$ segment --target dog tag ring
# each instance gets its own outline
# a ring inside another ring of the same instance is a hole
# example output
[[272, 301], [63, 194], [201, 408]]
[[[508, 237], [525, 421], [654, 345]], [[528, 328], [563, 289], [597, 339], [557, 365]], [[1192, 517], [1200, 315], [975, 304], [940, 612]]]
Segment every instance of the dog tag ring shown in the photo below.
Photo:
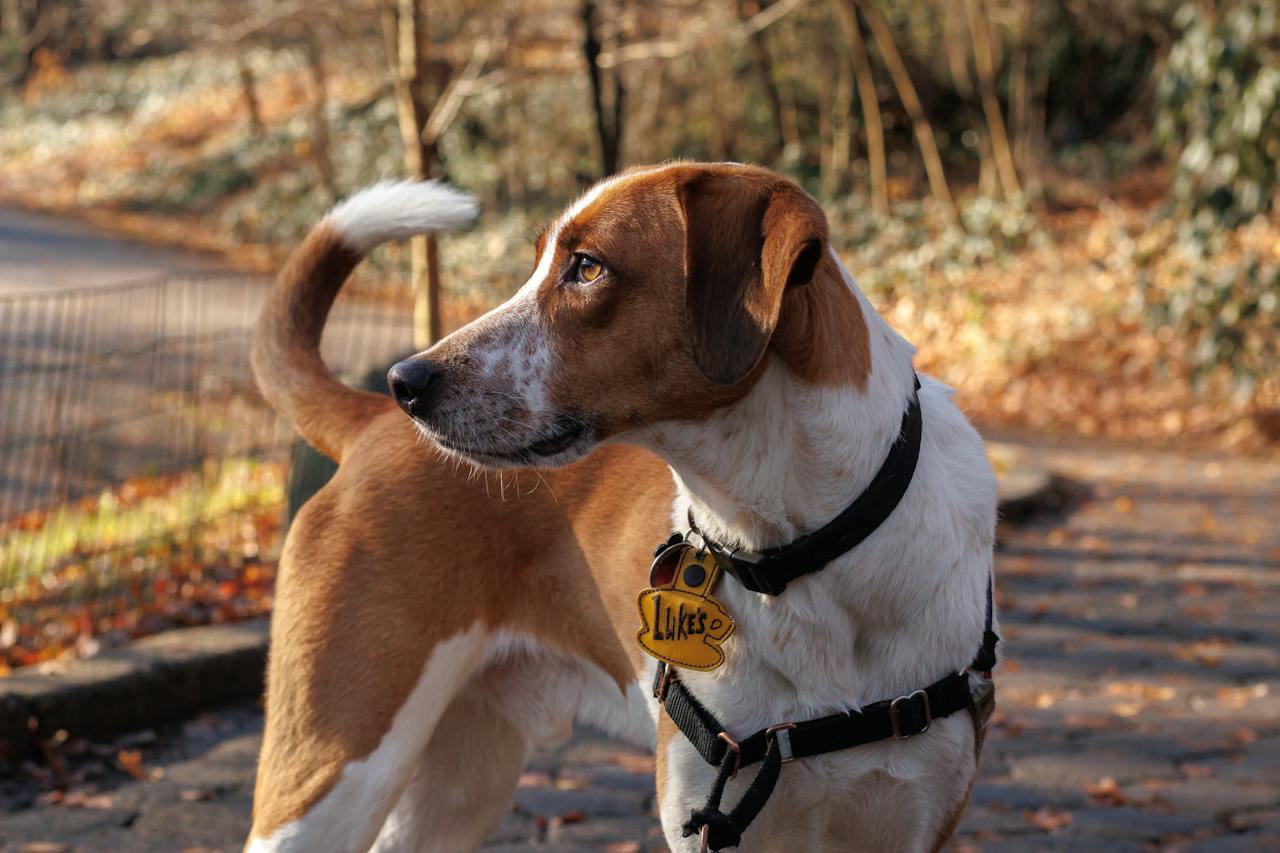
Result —
[[638, 604], [642, 625], [636, 640], [646, 653], [668, 664], [694, 670], [713, 670], [724, 662], [724, 654], [720, 646], [734, 632], [734, 622], [720, 602], [710, 596], [720, 573], [714, 556], [687, 543], [672, 539], [657, 554], [650, 570], [650, 587], [639, 594]]

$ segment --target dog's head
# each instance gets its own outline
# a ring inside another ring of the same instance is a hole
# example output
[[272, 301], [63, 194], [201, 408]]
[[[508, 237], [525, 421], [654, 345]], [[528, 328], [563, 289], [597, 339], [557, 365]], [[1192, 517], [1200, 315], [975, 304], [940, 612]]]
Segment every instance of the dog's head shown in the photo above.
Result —
[[537, 239], [534, 273], [510, 300], [422, 353], [393, 366], [387, 378], [401, 407], [438, 443], [482, 465], [559, 465], [581, 457], [602, 440], [664, 421], [697, 419], [744, 396], [758, 377], [783, 309], [784, 294], [808, 284], [827, 255], [827, 223], [819, 206], [795, 184], [767, 170], [746, 165], [677, 164], [625, 172], [596, 186], [552, 224]]

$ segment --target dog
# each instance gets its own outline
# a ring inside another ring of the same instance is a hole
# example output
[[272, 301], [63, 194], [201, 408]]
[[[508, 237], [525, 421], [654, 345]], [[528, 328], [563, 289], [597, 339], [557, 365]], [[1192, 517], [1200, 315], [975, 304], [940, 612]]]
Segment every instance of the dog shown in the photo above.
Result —
[[262, 394], [315, 447], [341, 464], [334, 478], [304, 505], [292, 523], [281, 557], [271, 629], [264, 736], [255, 789], [249, 851], [472, 850], [497, 826], [534, 744], [566, 736], [575, 718], [632, 741], [653, 742], [653, 722], [634, 675], [643, 665], [640, 649], [617, 639], [632, 628], [624, 607], [643, 583], [654, 540], [670, 530], [665, 511], [675, 492], [663, 464], [643, 451], [617, 447], [579, 465], [513, 481], [509, 486], [459, 474], [455, 460], [424, 442], [390, 397], [350, 389], [330, 374], [319, 357], [318, 344], [327, 314], [344, 280], [365, 254], [380, 242], [462, 225], [474, 215], [473, 202], [437, 183], [379, 185], [349, 199], [312, 231], [285, 265], [260, 317], [252, 348], [252, 363]]
[[[342, 205], [308, 237], [289, 267], [260, 328], [254, 364], [265, 392], [315, 444], [343, 461], [337, 478], [305, 508], [286, 545], [272, 637], [266, 730], [250, 849], [469, 849], [498, 818], [531, 745], [564, 736], [575, 719], [656, 744], [659, 813], [671, 850], [925, 850], [945, 844], [969, 799], [989, 707], [996, 623], [990, 596], [997, 488], [980, 439], [940, 383], [912, 371], [913, 349], [880, 318], [831, 249], [822, 209], [793, 182], [760, 167], [679, 162], [629, 170], [595, 185], [538, 237], [531, 277], [509, 301], [390, 371], [389, 387], [425, 441], [415, 445], [390, 403], [344, 389], [324, 372], [315, 350], [325, 311], [347, 271], [376, 242], [443, 225], [441, 188], [419, 185], [377, 188]], [[711, 664], [674, 668], [638, 652], [661, 632], [636, 611], [652, 548], [674, 527], [647, 579], [651, 595], [694, 594], [660, 577], [664, 554], [678, 554], [676, 574], [698, 563], [694, 611], [727, 614]], [[836, 523], [856, 542], [765, 592], [742, 555], [798, 553]], [[448, 476], [450, 456], [484, 469], [542, 469], [548, 490], [505, 505]], [[933, 708], [941, 684], [979, 699]], [[877, 518], [854, 537], [856, 511], [866, 503]], [[387, 647], [401, 650], [391, 661], [360, 659]]]

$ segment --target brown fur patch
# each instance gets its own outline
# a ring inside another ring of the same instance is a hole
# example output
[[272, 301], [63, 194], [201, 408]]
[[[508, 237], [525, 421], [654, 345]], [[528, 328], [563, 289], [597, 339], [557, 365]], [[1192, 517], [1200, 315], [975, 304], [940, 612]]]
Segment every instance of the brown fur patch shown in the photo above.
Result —
[[[760, 356], [767, 341], [796, 376], [813, 384], [865, 386], [870, 369], [869, 333], [857, 299], [826, 252], [826, 222], [818, 206], [794, 184], [765, 169], [731, 165], [678, 164], [661, 169], [634, 172], [615, 182], [559, 230], [556, 245], [542, 249], [556, 253], [548, 279], [540, 284], [537, 299], [544, 327], [553, 335], [558, 370], [550, 392], [557, 406], [566, 411], [584, 411], [606, 436], [669, 419], [694, 420], [741, 398], [753, 386], [764, 364]], [[608, 273], [598, 286], [563, 287], [558, 274], [575, 251], [590, 254], [604, 264]], [[737, 225], [726, 224], [725, 211], [738, 211]], [[711, 381], [734, 378], [744, 367], [755, 368], [735, 382]]]
[[535, 636], [542, 643], [598, 665], [624, 689], [638, 674], [642, 655], [634, 642], [634, 596], [643, 585], [653, 543], [665, 536], [673, 486], [663, 464], [642, 451], [615, 447], [577, 465], [543, 474], [549, 485], [504, 503], [420, 443], [413, 425], [396, 411], [377, 418], [358, 438], [336, 478], [304, 507], [289, 534], [278, 581], [268, 678], [267, 721], [255, 795], [254, 836], [261, 837], [302, 816], [334, 786], [346, 764], [368, 756], [378, 745], [422, 673], [434, 646], [476, 623]]
[[784, 296], [781, 316], [772, 343], [792, 373], [802, 380], [813, 384], [836, 386], [850, 384], [861, 390], [865, 390], [871, 367], [869, 331], [858, 300], [845, 282], [834, 261], [829, 257], [824, 257], [809, 285], [791, 290]]
[[669, 770], [667, 766], [670, 743], [681, 734], [668, 714], [664, 712], [660, 713], [658, 722], [655, 761], [656, 806], [660, 813], [662, 804]]
[[322, 222], [307, 237], [285, 264], [259, 319], [252, 348], [252, 364], [257, 383], [265, 398], [290, 420], [307, 441], [330, 458], [340, 460], [347, 444], [372, 417], [395, 407], [390, 398], [352, 389], [337, 380], [323, 363], [319, 353], [319, 342], [326, 318], [341, 287], [362, 256], [346, 245], [332, 228]]

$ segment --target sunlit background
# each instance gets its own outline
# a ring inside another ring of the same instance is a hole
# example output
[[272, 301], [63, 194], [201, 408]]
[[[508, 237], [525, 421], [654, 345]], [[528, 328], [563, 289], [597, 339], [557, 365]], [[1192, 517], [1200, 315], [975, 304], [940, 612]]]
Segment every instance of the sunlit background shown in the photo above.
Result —
[[[387, 365], [505, 298], [529, 273], [537, 228], [598, 178], [626, 166], [676, 158], [757, 161], [795, 177], [828, 211], [833, 242], [879, 311], [918, 346], [917, 367], [945, 380], [985, 435], [1006, 496], [1037, 482], [1037, 514], [1010, 511], [1000, 530], [996, 590], [1007, 654], [998, 671], [1000, 706], [957, 848], [1275, 849], [1280, 843], [1280, 635], [1280, 353], [1280, 28], [1275, 0], [533, 0], [529, 2], [216, 0], [0, 0], [0, 843], [31, 837], [45, 850], [236, 847], [244, 836], [261, 713], [253, 704], [266, 638], [257, 633], [256, 669], [203, 687], [216, 698], [234, 682], [245, 704], [168, 729], [135, 731], [104, 746], [72, 725], [18, 712], [47, 686], [127, 653], [130, 641], [188, 625], [244, 623], [212, 632], [262, 631], [289, 514], [333, 471], [262, 402], [249, 373], [247, 339], [273, 270], [332, 204], [377, 179], [440, 177], [478, 196], [484, 214], [471, 230], [379, 249], [345, 290], [324, 334], [324, 358], [346, 381], [382, 390]], [[601, 743], [537, 757], [493, 843], [580, 843], [620, 852], [663, 849], [651, 810], [652, 758]], [[146, 707], [149, 721], [186, 711]]]
[[0, 256], [0, 534], [0, 670], [86, 653], [170, 626], [241, 618], [269, 611], [275, 551], [289, 487], [304, 494], [290, 431], [263, 407], [248, 376], [244, 342], [270, 270], [333, 202], [380, 178], [440, 176], [480, 197], [485, 214], [470, 232], [382, 250], [359, 272], [326, 337], [326, 356], [350, 381], [376, 384], [385, 364], [502, 299], [524, 279], [537, 226], [596, 179], [624, 166], [681, 157], [766, 163], [799, 180], [828, 210], [835, 245], [881, 312], [919, 347], [918, 366], [955, 386], [962, 406], [986, 430], [1255, 454], [1274, 451], [1279, 433], [1280, 228], [1275, 217], [1280, 149], [1280, 56], [1276, 4], [1262, 0], [967, 0], [795, 0], [298, 3], [0, 0], [0, 205], [87, 222], [183, 252], [179, 273], [104, 282], [95, 258]]

